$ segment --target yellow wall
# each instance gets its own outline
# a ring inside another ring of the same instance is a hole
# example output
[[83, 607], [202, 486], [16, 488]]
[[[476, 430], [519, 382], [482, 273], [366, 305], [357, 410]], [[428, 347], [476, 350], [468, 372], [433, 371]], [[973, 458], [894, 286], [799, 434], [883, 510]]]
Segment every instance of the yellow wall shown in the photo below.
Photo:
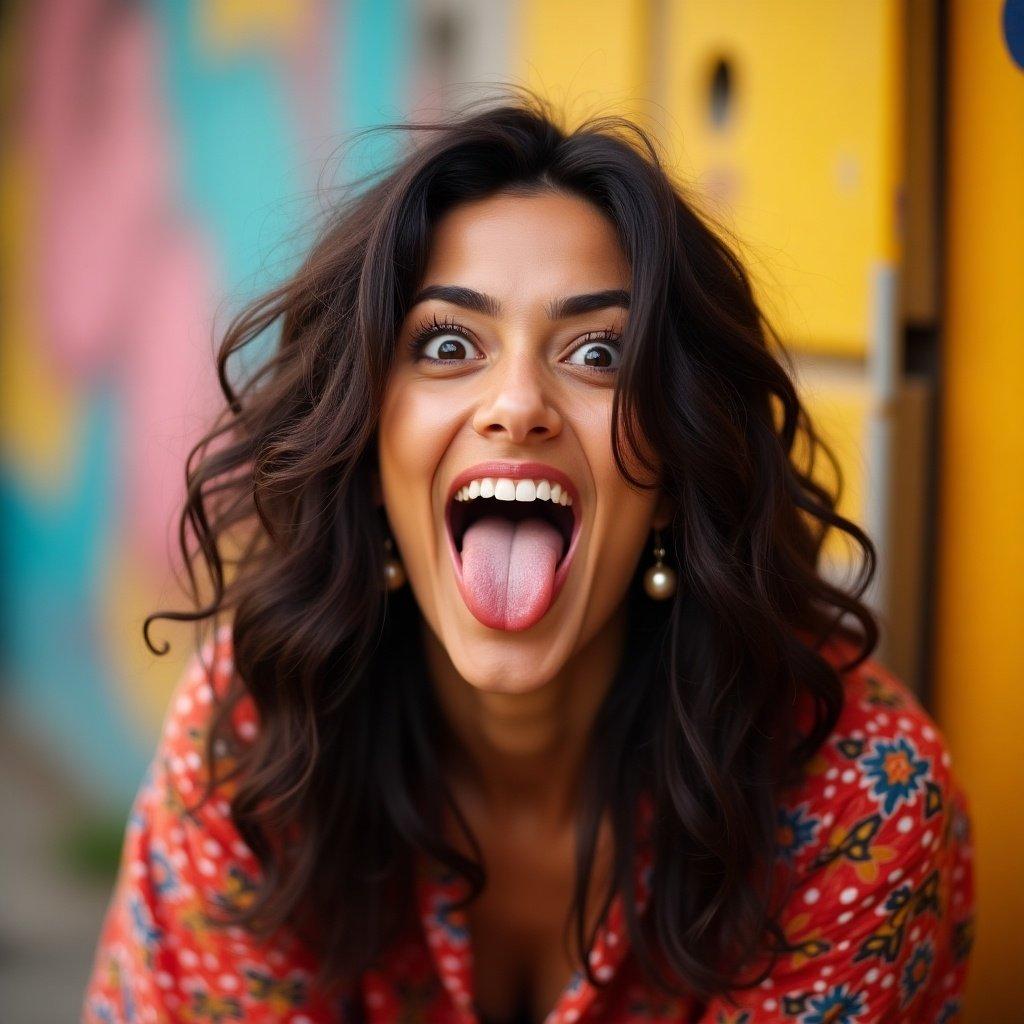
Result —
[[525, 83], [564, 109], [570, 127], [594, 113], [641, 115], [648, 89], [650, 34], [650, 0], [589, 0], [585, 5], [573, 0], [524, 0], [519, 7], [519, 21], [516, 34], [521, 75]]
[[[821, 353], [864, 356], [870, 322], [872, 271], [878, 260], [891, 264], [897, 259], [896, 200], [901, 171], [902, 3], [897, 0], [862, 0], [856, 3], [808, 3], [801, 0], [670, 0], [666, 5], [665, 103], [670, 117], [670, 140], [684, 178], [697, 180], [700, 193], [716, 199], [749, 248], [748, 261], [774, 320], [789, 345]], [[710, 117], [709, 86], [714, 66], [722, 59], [732, 68], [735, 100], [731, 117], [717, 126]]]
[[[518, 9], [516, 65], [522, 80], [567, 110], [570, 125], [595, 110], [622, 112], [663, 135], [682, 178], [695, 183], [698, 196], [721, 200], [720, 209], [749, 250], [747, 259], [775, 322], [790, 345], [819, 353], [864, 357], [870, 323], [872, 274], [877, 262], [891, 264], [898, 259], [897, 195], [901, 173], [903, 0], [861, 0], [857, 3], [809, 3], [801, 0], [613, 0], [523, 0]], [[721, 58], [732, 68], [736, 101], [726, 126], [714, 127], [709, 117], [709, 85], [714, 64]]]
[[947, 323], [944, 360], [939, 602], [936, 633], [937, 711], [973, 805], [978, 895], [977, 937], [968, 992], [968, 1022], [1018, 1020], [1024, 1000], [1024, 975], [1020, 968], [1024, 906], [1020, 861], [1024, 840], [1022, 736], [1024, 729], [1024, 262], [1024, 73], [1011, 62], [1000, 36], [1001, 0], [952, 0], [951, 13], [948, 195]]

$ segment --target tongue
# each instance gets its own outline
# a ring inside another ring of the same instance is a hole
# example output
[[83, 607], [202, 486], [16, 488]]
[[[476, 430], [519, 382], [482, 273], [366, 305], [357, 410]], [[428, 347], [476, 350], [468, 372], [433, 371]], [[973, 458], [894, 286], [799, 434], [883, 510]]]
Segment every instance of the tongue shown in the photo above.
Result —
[[556, 567], [561, 554], [563, 540], [559, 531], [544, 518], [532, 517], [515, 522], [500, 516], [488, 516], [473, 523], [465, 532], [461, 556], [464, 600], [475, 617], [489, 627], [513, 631], [525, 629], [536, 623], [546, 612], [552, 600]]

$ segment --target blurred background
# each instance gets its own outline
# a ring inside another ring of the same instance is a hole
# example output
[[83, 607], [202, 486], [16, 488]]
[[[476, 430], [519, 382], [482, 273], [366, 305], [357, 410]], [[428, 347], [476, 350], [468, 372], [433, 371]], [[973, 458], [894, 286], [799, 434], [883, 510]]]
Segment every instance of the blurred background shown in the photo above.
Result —
[[[592, 113], [626, 113], [655, 135], [690, 194], [737, 237], [767, 309], [797, 365], [799, 383], [816, 423], [839, 455], [844, 483], [842, 511], [867, 527], [881, 551], [881, 570], [869, 598], [885, 625], [880, 658], [906, 679], [941, 725], [971, 799], [975, 830], [979, 920], [967, 1001], [968, 1022], [1024, 1021], [1020, 927], [1024, 906], [1017, 859], [1024, 839], [1020, 742], [1024, 715], [1024, 4], [1015, 0], [134, 0], [26, 0], [4, 4], [0, 47], [0, 559], [0, 1022], [75, 1020], [115, 867], [127, 809], [153, 748], [169, 692], [190, 650], [191, 632], [159, 623], [153, 636], [173, 643], [166, 658], [152, 657], [141, 638], [144, 615], [181, 602], [171, 570], [185, 454], [219, 407], [213, 369], [215, 344], [232, 311], [291, 271], [308, 240], [302, 229], [332, 186], [385, 161], [398, 136], [350, 146], [351, 132], [388, 121], [433, 119], [504, 82], [525, 83], [560, 105], [570, 126]], [[828, 572], [850, 579], [852, 552], [839, 544], [828, 551]]]

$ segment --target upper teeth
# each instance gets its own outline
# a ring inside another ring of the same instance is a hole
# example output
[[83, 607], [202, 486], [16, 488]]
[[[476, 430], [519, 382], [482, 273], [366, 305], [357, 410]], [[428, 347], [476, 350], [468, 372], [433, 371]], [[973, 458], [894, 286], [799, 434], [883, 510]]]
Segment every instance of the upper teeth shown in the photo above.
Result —
[[499, 500], [529, 502], [537, 500], [548, 500], [564, 506], [572, 504], [572, 497], [559, 484], [542, 479], [518, 479], [485, 477], [473, 480], [455, 493], [455, 501], [466, 501], [481, 497], [486, 498], [493, 497]]

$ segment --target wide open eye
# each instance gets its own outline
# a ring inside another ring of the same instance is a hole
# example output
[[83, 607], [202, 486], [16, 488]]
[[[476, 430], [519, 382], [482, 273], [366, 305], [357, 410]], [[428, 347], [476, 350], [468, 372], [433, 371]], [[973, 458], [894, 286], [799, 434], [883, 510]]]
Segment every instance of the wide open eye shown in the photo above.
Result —
[[567, 360], [571, 364], [584, 366], [599, 370], [614, 370], [618, 368], [621, 361], [621, 351], [617, 341], [613, 336], [606, 337], [602, 337], [585, 341], [572, 352]]
[[424, 360], [429, 363], [452, 363], [483, 358], [483, 354], [468, 330], [447, 316], [439, 318], [436, 313], [416, 327], [409, 340], [409, 346], [416, 361]]
[[442, 333], [429, 338], [420, 345], [419, 349], [420, 355], [424, 358], [442, 361], [453, 361], [480, 358], [481, 354], [475, 343], [460, 335], [449, 333]]

